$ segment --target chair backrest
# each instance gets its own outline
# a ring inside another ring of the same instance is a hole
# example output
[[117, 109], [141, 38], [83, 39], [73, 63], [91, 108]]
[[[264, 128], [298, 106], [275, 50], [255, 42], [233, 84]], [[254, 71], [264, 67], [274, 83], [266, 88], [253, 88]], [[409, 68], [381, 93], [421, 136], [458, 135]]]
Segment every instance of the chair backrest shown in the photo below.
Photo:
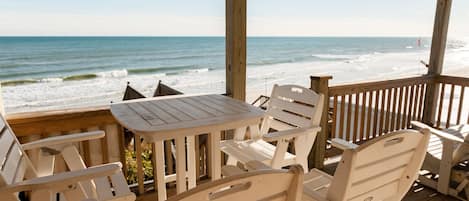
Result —
[[25, 153], [13, 132], [5, 120], [3, 116], [0, 115], [0, 187], [7, 186], [16, 182], [21, 181], [27, 176], [28, 178], [35, 177], [35, 171], [28, 157]]
[[[324, 96], [323, 94], [319, 94], [309, 89], [295, 85], [274, 85], [270, 99], [266, 110], [267, 118], [264, 118], [261, 128], [261, 134], [263, 135], [267, 133], [271, 128], [278, 131], [286, 130], [296, 128], [305, 128], [319, 126], [320, 124], [323, 107]], [[312, 136], [305, 136], [305, 138], [299, 140], [304, 141], [302, 149], [306, 152], [306, 158], [316, 139], [310, 139], [316, 135]]]
[[335, 174], [327, 195], [328, 200], [335, 201], [364, 201], [373, 201], [378, 200], [397, 201], [401, 200], [410, 188], [417, 177], [424, 160], [430, 136], [430, 132], [426, 129], [421, 131], [409, 130], [397, 131], [374, 139], [367, 142], [355, 149], [349, 149], [344, 151], [343, 155]]
[[205, 184], [199, 186], [186, 192], [171, 198], [167, 201], [185, 201], [202, 200], [209, 201], [222, 200], [227, 201], [250, 200], [275, 200], [280, 201], [284, 200], [293, 201], [300, 201], [302, 197], [303, 185], [303, 169], [298, 165], [294, 165], [288, 170], [260, 170], [227, 177]]
[[324, 98], [324, 96], [304, 87], [293, 85], [282, 85], [284, 86], [274, 85], [269, 103], [267, 107], [266, 114], [271, 118], [267, 118], [263, 123], [261, 133], [266, 134], [270, 128], [280, 131], [295, 128], [302, 128], [315, 126], [319, 126], [321, 115]]

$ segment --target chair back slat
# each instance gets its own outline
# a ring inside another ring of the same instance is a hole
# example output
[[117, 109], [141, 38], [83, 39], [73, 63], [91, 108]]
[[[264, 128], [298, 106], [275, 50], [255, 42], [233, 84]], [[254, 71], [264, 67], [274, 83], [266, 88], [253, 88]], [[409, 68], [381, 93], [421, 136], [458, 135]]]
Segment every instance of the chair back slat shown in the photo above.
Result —
[[171, 198], [167, 201], [177, 201], [208, 200], [212, 201], [219, 200], [233, 201], [238, 200], [277, 200], [281, 201], [285, 200], [294, 201], [300, 201], [302, 193], [303, 173], [301, 166], [296, 165], [291, 167], [289, 171], [283, 170], [261, 170], [233, 176], [230, 176], [216, 181], [201, 185], [194, 189]]
[[[319, 126], [320, 117], [321, 113], [315, 112], [322, 109], [323, 95], [306, 88], [294, 85], [281, 85], [283, 86], [274, 85], [271, 97], [266, 112], [271, 122], [262, 126], [267, 126], [276, 130], [284, 130], [294, 128], [302, 128], [315, 126]], [[267, 132], [268, 128], [263, 128], [262, 131]]]
[[23, 180], [27, 171], [33, 172], [35, 171], [31, 164], [20, 143], [19, 143], [11, 129], [8, 125], [3, 116], [0, 116], [0, 187], [6, 186], [14, 183]]
[[428, 131], [424, 131], [420, 132], [412, 130], [399, 131], [376, 138], [352, 150], [345, 150], [343, 156], [342, 161], [339, 165], [327, 196], [331, 200], [396, 200], [401, 200], [416, 178], [425, 156], [425, 151], [427, 147], [430, 136]]

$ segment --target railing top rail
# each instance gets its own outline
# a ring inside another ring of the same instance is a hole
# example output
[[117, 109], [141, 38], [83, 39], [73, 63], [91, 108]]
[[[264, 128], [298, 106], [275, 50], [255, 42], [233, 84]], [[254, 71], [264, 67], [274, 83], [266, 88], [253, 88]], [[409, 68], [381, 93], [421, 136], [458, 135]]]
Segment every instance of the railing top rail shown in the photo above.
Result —
[[432, 76], [422, 76], [406, 78], [390, 80], [370, 82], [366, 82], [354, 84], [348, 84], [329, 87], [329, 96], [337, 96], [355, 93], [367, 91], [370, 91], [383, 89], [397, 87], [413, 85], [419, 84], [423, 84], [432, 81]]
[[436, 82], [439, 83], [451, 84], [465, 86], [469, 86], [469, 77], [461, 77], [453, 76], [441, 75], [436, 78]]
[[84, 128], [107, 124], [112, 124], [116, 122], [109, 109], [109, 106], [93, 106], [89, 107], [48, 111], [21, 113], [7, 115], [7, 120], [17, 136], [24, 136], [36, 134], [58, 132], [83, 129]]

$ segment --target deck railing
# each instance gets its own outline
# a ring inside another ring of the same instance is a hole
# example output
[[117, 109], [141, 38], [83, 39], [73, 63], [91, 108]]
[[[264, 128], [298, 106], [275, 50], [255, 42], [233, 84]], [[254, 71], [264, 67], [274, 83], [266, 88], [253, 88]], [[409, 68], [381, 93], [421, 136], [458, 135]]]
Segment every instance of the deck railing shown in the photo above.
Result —
[[422, 120], [423, 107], [426, 85], [432, 80], [422, 76], [402, 79], [354, 84], [329, 87], [329, 93], [332, 110], [331, 119], [331, 127], [330, 138], [340, 138], [357, 143], [379, 136], [388, 132], [407, 128], [410, 124], [410, 120]]
[[435, 79], [435, 81], [440, 91], [438, 96], [436, 120], [434, 127], [447, 128], [453, 125], [457, 125], [463, 123], [469, 123], [469, 101], [464, 101], [465, 95], [469, 95], [469, 78], [449, 76], [440, 76]]
[[[325, 103], [330, 110], [322, 115], [327, 117], [323, 122], [324, 131], [328, 131], [320, 141], [324, 141], [331, 138], [338, 137], [357, 143], [379, 136], [391, 131], [408, 128], [411, 120], [422, 120], [424, 111], [426, 89], [429, 84], [437, 84], [439, 91], [434, 127], [446, 127], [456, 124], [469, 122], [469, 101], [465, 101], [465, 96], [469, 91], [469, 78], [442, 76], [435, 77], [420, 76], [401, 79], [336, 86], [328, 86], [329, 77], [315, 77], [312, 81], [312, 88], [326, 93], [331, 101]], [[40, 112], [15, 114], [7, 116], [8, 121], [21, 142], [28, 142], [46, 137], [100, 129], [106, 131], [106, 137], [99, 140], [93, 140], [76, 144], [87, 165], [97, 165], [102, 163], [119, 161], [124, 164], [124, 173], [130, 173], [129, 169], [136, 171], [136, 182], [128, 182], [140, 196], [146, 196], [154, 192], [155, 188], [150, 176], [145, 182], [144, 162], [151, 163], [149, 167], [154, 167], [154, 162], [138, 160], [134, 156], [130, 165], [127, 160], [130, 152], [140, 156], [145, 147], [150, 147], [133, 138], [133, 146], [126, 146], [123, 129], [116, 121], [107, 106]], [[198, 178], [208, 175], [209, 160], [206, 156], [208, 146], [200, 146], [197, 163], [198, 169]], [[171, 144], [168, 140], [165, 144], [166, 170], [167, 174], [174, 173], [174, 163], [171, 151]], [[60, 171], [66, 170], [64, 162], [58, 158], [56, 168]], [[321, 162], [321, 155], [312, 154], [314, 160]], [[321, 149], [322, 145], [318, 146], [319, 142], [315, 146], [315, 152]], [[196, 139], [203, 141], [203, 137]]]
[[[393, 131], [409, 128], [411, 120], [422, 121], [423, 119], [425, 106], [425, 101], [427, 86], [435, 84], [438, 90], [437, 106], [434, 127], [444, 128], [453, 125], [469, 122], [469, 101], [464, 102], [464, 96], [469, 90], [469, 78], [446, 76], [422, 76], [399, 79], [392, 80], [330, 86], [326, 89], [330, 100], [328, 106], [329, 110], [328, 123], [322, 126], [328, 126], [330, 132], [326, 133], [326, 139], [339, 138], [356, 143], [359, 143]], [[313, 77], [310, 79], [317, 79], [317, 77]]]

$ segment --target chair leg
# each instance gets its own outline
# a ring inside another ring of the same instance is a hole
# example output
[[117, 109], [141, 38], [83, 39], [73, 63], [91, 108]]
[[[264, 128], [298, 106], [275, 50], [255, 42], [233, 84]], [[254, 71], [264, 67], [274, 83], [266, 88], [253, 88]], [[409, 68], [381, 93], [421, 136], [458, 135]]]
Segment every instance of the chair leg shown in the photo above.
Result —
[[[75, 170], [79, 170], [84, 169], [87, 167], [86, 166], [78, 151], [75, 146], [72, 145], [63, 149], [61, 153], [62, 153], [63, 158], [67, 165], [70, 170], [74, 171]], [[91, 181], [83, 181], [85, 182], [80, 182], [88, 197], [97, 197], [97, 196], [94, 183]]]

